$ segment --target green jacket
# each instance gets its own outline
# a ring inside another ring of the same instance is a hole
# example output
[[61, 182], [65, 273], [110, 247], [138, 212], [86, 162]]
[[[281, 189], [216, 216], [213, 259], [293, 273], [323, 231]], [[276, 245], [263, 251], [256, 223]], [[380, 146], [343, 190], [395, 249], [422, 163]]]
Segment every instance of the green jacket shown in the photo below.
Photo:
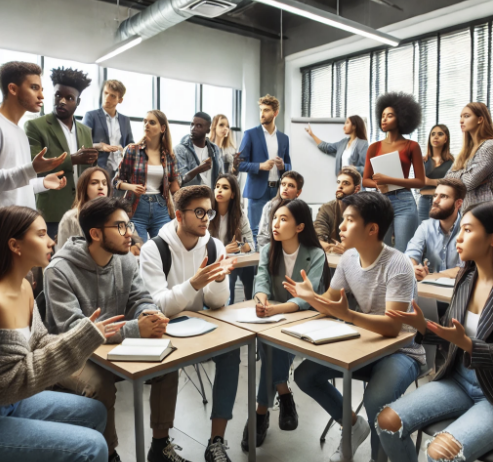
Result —
[[[63, 164], [55, 170], [37, 175], [44, 176], [50, 173], [63, 170], [68, 183], [62, 190], [51, 190], [36, 196], [36, 206], [47, 222], [59, 222], [64, 214], [71, 208], [75, 198], [75, 187], [73, 170], [76, 166], [79, 175], [91, 165], [78, 165], [74, 166], [71, 161], [69, 149], [64, 133], [54, 114], [48, 114], [48, 115], [32, 120], [26, 122], [25, 127], [25, 131], [30, 143], [31, 153], [33, 159], [44, 147], [48, 148], [45, 157], [50, 158], [57, 157], [66, 152], [68, 154]], [[79, 149], [83, 146], [87, 148], [92, 147], [92, 136], [90, 128], [76, 121], [78, 147]]]

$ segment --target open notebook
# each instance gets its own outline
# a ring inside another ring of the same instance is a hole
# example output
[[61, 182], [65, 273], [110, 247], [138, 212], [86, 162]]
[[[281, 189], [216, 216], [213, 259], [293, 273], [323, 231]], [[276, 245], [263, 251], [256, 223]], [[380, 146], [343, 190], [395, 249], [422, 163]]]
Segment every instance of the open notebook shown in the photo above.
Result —
[[349, 326], [349, 325], [339, 322], [332, 321], [324, 319], [319, 320], [314, 320], [301, 324], [295, 326], [282, 329], [281, 332], [312, 343], [317, 345], [353, 338], [359, 337], [360, 333]]
[[245, 308], [237, 309], [237, 321], [242, 323], [263, 324], [270, 323], [274, 323], [287, 319], [283, 314], [274, 315], [269, 317], [258, 317], [256, 314], [256, 308], [254, 307]]
[[426, 280], [421, 281], [422, 283], [427, 284], [435, 285], [445, 287], [449, 287], [453, 288], [455, 284], [455, 279], [442, 277], [442, 278]]
[[126, 338], [121, 344], [109, 352], [106, 358], [111, 361], [151, 361], [160, 362], [176, 348], [172, 346], [170, 340], [166, 339], [132, 338]]

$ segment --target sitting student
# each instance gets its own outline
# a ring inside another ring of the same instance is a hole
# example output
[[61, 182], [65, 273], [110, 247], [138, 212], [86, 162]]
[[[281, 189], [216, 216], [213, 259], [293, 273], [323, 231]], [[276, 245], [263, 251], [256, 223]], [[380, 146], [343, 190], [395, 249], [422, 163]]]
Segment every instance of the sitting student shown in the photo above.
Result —
[[35, 302], [29, 282], [23, 278], [33, 266], [44, 267], [48, 264], [54, 243], [47, 234], [45, 222], [37, 211], [26, 207], [11, 206], [0, 209], [0, 320], [0, 452], [2, 462], [49, 462], [82, 461], [107, 462], [108, 456], [106, 444], [101, 434], [106, 426], [106, 410], [102, 404], [84, 397], [44, 390], [79, 369], [106, 338], [116, 334], [125, 322], [112, 323], [122, 317], [114, 317], [95, 324], [101, 310], [95, 311], [68, 333], [57, 336], [48, 335]]
[[[383, 239], [393, 219], [393, 208], [388, 198], [381, 194], [373, 192], [362, 192], [347, 197], [343, 200], [345, 208], [340, 229], [341, 240], [346, 249], [332, 279], [329, 290], [321, 297], [316, 295], [309, 280], [305, 276], [303, 283], [286, 282], [285, 287], [290, 293], [303, 299], [320, 312], [388, 337], [396, 337], [402, 327], [386, 316], [385, 312], [390, 309], [404, 311], [412, 310], [411, 302], [417, 295], [417, 287], [411, 263], [401, 252], [385, 245]], [[383, 405], [400, 397], [417, 378], [425, 364], [425, 349], [412, 341], [408, 345], [389, 355], [358, 370], [358, 377], [368, 382], [364, 394], [364, 402], [368, 419], [368, 423], [360, 416], [352, 415], [352, 455], [371, 432], [371, 445], [372, 459], [377, 460], [379, 441], [374, 426], [375, 417]], [[343, 373], [306, 359], [295, 371], [295, 381], [302, 390], [314, 399], [339, 423], [342, 418], [342, 394], [328, 381], [335, 377], [341, 377]], [[361, 312], [349, 310], [345, 292], [353, 293]], [[329, 460], [333, 462], [342, 460], [341, 445]]]
[[[430, 214], [430, 218], [422, 222], [407, 247], [405, 254], [410, 258], [413, 265], [416, 278], [420, 282], [431, 272], [442, 272], [450, 270], [447, 274], [454, 279], [457, 274], [460, 259], [456, 249], [456, 239], [460, 229], [460, 222], [461, 216], [460, 211], [466, 192], [466, 187], [459, 179], [438, 179]], [[429, 261], [429, 266], [424, 264], [425, 260]]]
[[[168, 321], [152, 301], [150, 294], [143, 287], [135, 257], [129, 253], [134, 226], [127, 216], [129, 206], [121, 199], [102, 197], [88, 202], [82, 208], [79, 214], [79, 223], [86, 239], [73, 236], [55, 256], [46, 270], [44, 283], [47, 309], [47, 323], [50, 333], [69, 332], [90, 315], [95, 299], [104, 319], [111, 314], [122, 314], [128, 320], [120, 335], [112, 337], [107, 343], [118, 343], [126, 337], [139, 338], [162, 337]], [[60, 386], [81, 395], [99, 400], [107, 407], [108, 421], [104, 434], [109, 448], [110, 461], [120, 461], [115, 449], [118, 443], [115, 425], [116, 375], [88, 360], [77, 373], [67, 379], [58, 381]], [[183, 459], [178, 458], [169, 439], [167, 430], [162, 430], [174, 416], [174, 408], [169, 408], [165, 396], [176, 392], [178, 381], [178, 373], [172, 373], [151, 380], [151, 426], [153, 430], [153, 440], [148, 456], [148, 461], [177, 461]], [[145, 316], [141, 314], [147, 309], [153, 310], [154, 314]]]
[[[141, 249], [140, 261], [142, 278], [154, 301], [167, 316], [172, 316], [183, 311], [200, 311], [206, 306], [213, 310], [225, 305], [229, 298], [229, 283], [227, 275], [235, 261], [224, 260], [225, 249], [221, 241], [210, 236], [208, 229], [210, 221], [215, 217], [216, 212], [212, 208], [212, 190], [206, 185], [195, 185], [182, 188], [175, 193], [174, 198], [177, 218], [163, 226], [157, 237], [147, 242]], [[216, 371], [213, 389], [212, 430], [205, 454], [206, 462], [230, 462], [224, 438], [227, 422], [232, 419], [232, 412], [237, 390], [241, 350], [237, 349], [214, 357]], [[171, 412], [175, 409], [177, 393], [176, 389], [163, 397]], [[163, 257], [167, 252], [172, 261], [165, 262]], [[209, 256], [212, 264], [207, 266]], [[163, 271], [166, 264], [168, 271]], [[169, 427], [173, 424], [171, 419]]]
[[339, 226], [343, 222], [342, 213], [342, 199], [352, 194], [358, 193], [361, 188], [361, 174], [353, 167], [350, 166], [341, 168], [337, 177], [337, 182], [336, 199], [322, 205], [319, 210], [314, 224], [317, 235], [323, 248], [327, 252], [331, 252], [339, 254], [343, 254], [345, 250], [340, 241]]
[[271, 214], [273, 209], [279, 204], [281, 200], [292, 200], [298, 198], [301, 194], [304, 183], [304, 179], [302, 175], [295, 171], [286, 171], [281, 177], [279, 184], [279, 188], [276, 195], [273, 199], [266, 203], [262, 210], [262, 214], [259, 226], [259, 230], [257, 238], [258, 250], [261, 251], [263, 247], [270, 243], [271, 239]]
[[[285, 275], [301, 282], [300, 271], [304, 273], [318, 293], [323, 293], [324, 287], [328, 287], [329, 271], [324, 271], [326, 264], [325, 254], [317, 238], [313, 225], [311, 211], [307, 204], [301, 200], [282, 200], [274, 210], [272, 221], [271, 242], [262, 249], [255, 286], [255, 291], [257, 316], [262, 317], [310, 309], [309, 304], [299, 298], [291, 297], [282, 285]], [[273, 404], [275, 391], [277, 390], [280, 409], [279, 418], [279, 426], [281, 430], [295, 430], [298, 425], [298, 417], [292, 394], [287, 384], [290, 368], [295, 355], [272, 347], [272, 383], [267, 383], [268, 377], [265, 348], [260, 345], [259, 349], [262, 362], [260, 380], [257, 398], [257, 447], [261, 446], [265, 440], [269, 423], [269, 409]], [[248, 451], [248, 421], [244, 429], [241, 445], [243, 450]], [[268, 300], [274, 300], [281, 303], [273, 306]]]
[[[248, 218], [243, 212], [241, 206], [241, 192], [240, 187], [236, 178], [233, 174], [220, 174], [217, 179], [214, 191], [215, 196], [214, 209], [216, 212], [216, 219], [210, 222], [209, 229], [211, 236], [220, 239], [225, 246], [225, 250], [227, 254], [231, 254], [241, 252], [249, 252], [255, 249], [253, 237]], [[252, 300], [254, 273], [254, 266], [234, 269], [231, 273], [229, 279], [229, 287], [230, 293], [229, 306], [235, 302], [235, 285], [239, 276], [244, 286], [245, 296], [246, 300]]]
[[448, 347], [448, 355], [445, 363], [431, 382], [385, 407], [379, 415], [376, 423], [382, 445], [391, 462], [414, 461], [418, 460], [411, 436], [413, 432], [434, 422], [452, 419], [456, 420], [436, 435], [427, 448], [428, 461], [459, 461], [472, 462], [493, 449], [493, 384], [492, 327], [491, 315], [493, 308], [493, 203], [489, 202], [475, 206], [465, 213], [461, 223], [461, 229], [457, 239], [457, 248], [462, 260], [467, 263], [458, 275], [451, 304], [440, 324], [426, 321], [420, 309], [415, 305], [414, 313], [388, 312], [390, 319], [413, 326], [419, 331], [416, 340]]

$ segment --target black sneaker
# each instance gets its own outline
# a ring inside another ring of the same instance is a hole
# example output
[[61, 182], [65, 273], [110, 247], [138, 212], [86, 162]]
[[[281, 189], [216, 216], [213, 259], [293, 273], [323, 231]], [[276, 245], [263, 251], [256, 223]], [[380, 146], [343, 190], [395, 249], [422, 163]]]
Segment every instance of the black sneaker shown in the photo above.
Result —
[[296, 410], [296, 406], [294, 401], [292, 392], [278, 396], [278, 401], [280, 410], [279, 415], [279, 426], [281, 430], [290, 431], [295, 430], [298, 426], [298, 415]]
[[108, 462], [121, 462], [121, 460], [119, 455], [115, 450], [110, 456], [109, 454]]
[[231, 462], [231, 460], [226, 453], [226, 449], [230, 449], [227, 446], [227, 442], [223, 440], [223, 438], [216, 436], [213, 441], [209, 440], [209, 442], [205, 452], [205, 458], [206, 462]]
[[[270, 413], [268, 410], [266, 415], [261, 415], [257, 414], [256, 437], [256, 447], [260, 447], [265, 440], [267, 434], [267, 430], [269, 427], [269, 423]], [[243, 451], [248, 452], [249, 450], [249, 446], [248, 435], [249, 437], [248, 428], [248, 419], [244, 429], [243, 436], [241, 443], [241, 447]]]
[[163, 449], [159, 450], [156, 444], [152, 443], [149, 451], [147, 457], [148, 462], [190, 462], [178, 455], [175, 451], [175, 449], [180, 451], [183, 449], [177, 445], [172, 443], [172, 439], [168, 438], [167, 443]]

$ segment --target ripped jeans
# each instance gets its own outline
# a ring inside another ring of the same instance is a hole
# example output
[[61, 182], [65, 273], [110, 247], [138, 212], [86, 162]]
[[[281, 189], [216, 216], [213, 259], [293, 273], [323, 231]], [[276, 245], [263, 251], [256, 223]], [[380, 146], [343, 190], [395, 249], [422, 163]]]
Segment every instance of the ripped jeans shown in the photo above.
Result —
[[[470, 379], [475, 372], [458, 365], [452, 377], [438, 381], [429, 383], [406, 395], [388, 406], [400, 416], [402, 424], [401, 430], [394, 433], [381, 429], [376, 421], [377, 430], [382, 445], [391, 462], [418, 462], [414, 444], [411, 438], [413, 432], [432, 423], [453, 418], [457, 419], [443, 431], [449, 433], [463, 448], [453, 460], [457, 462], [471, 462], [493, 449], [493, 405], [488, 402], [477, 385]], [[436, 462], [429, 455], [427, 461]]]

